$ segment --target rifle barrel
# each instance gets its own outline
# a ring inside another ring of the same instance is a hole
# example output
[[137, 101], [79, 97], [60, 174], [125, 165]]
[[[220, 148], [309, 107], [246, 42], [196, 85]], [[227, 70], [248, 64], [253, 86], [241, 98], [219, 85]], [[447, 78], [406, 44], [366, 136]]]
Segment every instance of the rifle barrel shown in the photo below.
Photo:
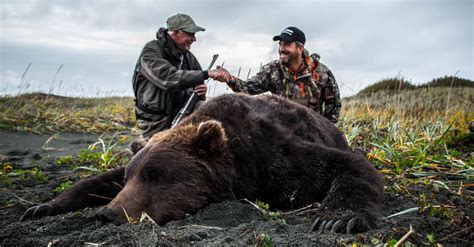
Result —
[[[171, 128], [175, 127], [181, 120], [184, 115], [188, 112], [192, 104], [193, 109], [198, 99], [198, 96], [193, 92], [191, 96], [187, 101], [185, 105], [180, 110], [174, 118], [172, 122]], [[211, 62], [208, 68], [209, 71], [212, 68], [216, 61], [218, 57], [218, 54], [214, 54]]]

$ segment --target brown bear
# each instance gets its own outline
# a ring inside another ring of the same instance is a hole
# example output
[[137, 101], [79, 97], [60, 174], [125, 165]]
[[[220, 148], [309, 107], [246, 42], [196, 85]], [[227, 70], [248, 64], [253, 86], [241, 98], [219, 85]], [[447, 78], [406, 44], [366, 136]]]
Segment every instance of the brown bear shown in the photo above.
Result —
[[[135, 142], [132, 146], [135, 155], [127, 166], [79, 182], [50, 202], [27, 210], [20, 220], [67, 212], [87, 207], [109, 204], [96, 214], [102, 222], [126, 223], [125, 211], [129, 217], [138, 218], [144, 211], [160, 225], [169, 221], [184, 218], [186, 214], [193, 214], [210, 203], [231, 199], [244, 199], [265, 201], [274, 208], [282, 210], [301, 207], [314, 202], [322, 202], [311, 229], [350, 233], [365, 231], [376, 226], [383, 197], [383, 183], [380, 174], [360, 152], [353, 151], [338, 128], [328, 120], [307, 108], [277, 96], [260, 96], [254, 97], [238, 94], [218, 96], [209, 101], [176, 127], [156, 134], [147, 142]], [[111, 202], [97, 197], [114, 198]]]

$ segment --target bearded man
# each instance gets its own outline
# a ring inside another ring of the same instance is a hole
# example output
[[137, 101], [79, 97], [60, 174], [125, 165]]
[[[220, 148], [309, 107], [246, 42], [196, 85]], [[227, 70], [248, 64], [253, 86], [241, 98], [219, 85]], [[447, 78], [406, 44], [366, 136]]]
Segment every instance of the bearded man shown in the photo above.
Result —
[[241, 92], [254, 95], [269, 91], [311, 108], [334, 123], [338, 121], [341, 105], [339, 91], [335, 78], [329, 68], [320, 62], [320, 56], [315, 53], [310, 55], [304, 47], [306, 41], [305, 34], [299, 29], [295, 27], [289, 27], [282, 30], [281, 34], [273, 37], [273, 41], [279, 41], [279, 59], [262, 66], [260, 71], [253, 77], [245, 81], [233, 76], [231, 80], [227, 81], [227, 85], [235, 92]]

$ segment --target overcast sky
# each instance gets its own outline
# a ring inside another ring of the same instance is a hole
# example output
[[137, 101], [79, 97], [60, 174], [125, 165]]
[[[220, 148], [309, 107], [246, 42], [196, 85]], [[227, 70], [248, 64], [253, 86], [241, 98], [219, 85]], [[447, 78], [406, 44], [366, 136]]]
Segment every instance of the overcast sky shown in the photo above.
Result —
[[[176, 13], [185, 13], [191, 15], [197, 24], [207, 29], [197, 34], [197, 41], [191, 48], [203, 67], [207, 67], [213, 54], [219, 53], [217, 64], [224, 64], [235, 76], [241, 66], [240, 78], [245, 79], [250, 69], [250, 75], [255, 74], [260, 65], [278, 59], [277, 44], [271, 38], [288, 26], [297, 26], [305, 32], [307, 40], [305, 47], [311, 52], [318, 52], [322, 60], [335, 74], [343, 96], [351, 95], [368, 85], [384, 78], [400, 75], [415, 83], [421, 83], [446, 75], [453, 75], [459, 70], [458, 76], [474, 80], [473, 58], [474, 54], [474, 0], [447, 0], [443, 1], [411, 0], [364, 1], [360, 0], [294, 1], [272, 0], [257, 1], [177, 0], [168, 1], [160, 0], [14, 0], [1, 0], [0, 53], [1, 94], [38, 90], [66, 95], [89, 96], [118, 94], [123, 95], [132, 95], [131, 80], [132, 72], [138, 56], [144, 44], [154, 38], [159, 27], [164, 27], [168, 17]], [[224, 84], [214, 90], [214, 83], [210, 82], [210, 94], [226, 92]]]

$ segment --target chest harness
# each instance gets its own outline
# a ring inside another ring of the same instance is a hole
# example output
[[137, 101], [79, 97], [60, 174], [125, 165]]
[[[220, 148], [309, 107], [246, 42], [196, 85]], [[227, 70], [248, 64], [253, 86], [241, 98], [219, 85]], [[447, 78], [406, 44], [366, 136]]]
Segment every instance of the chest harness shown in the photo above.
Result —
[[[316, 71], [317, 63], [310, 56], [303, 55], [303, 62], [300, 67], [300, 68], [295, 71], [293, 71], [280, 63], [280, 66], [282, 73], [284, 88], [284, 96], [288, 98], [307, 98], [308, 95], [310, 99], [314, 96], [312, 89], [316, 90], [320, 90], [317, 83], [320, 79], [320, 75]], [[298, 87], [299, 95], [295, 95], [293, 87]], [[291, 77], [292, 81], [288, 81]], [[308, 88], [306, 91], [306, 86]]]

